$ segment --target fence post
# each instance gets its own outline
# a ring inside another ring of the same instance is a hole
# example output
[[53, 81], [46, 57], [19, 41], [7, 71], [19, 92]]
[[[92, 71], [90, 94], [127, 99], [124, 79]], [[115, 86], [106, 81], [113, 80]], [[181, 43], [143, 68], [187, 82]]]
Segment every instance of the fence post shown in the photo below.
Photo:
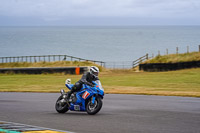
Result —
[[176, 47], [176, 54], [178, 54], [178, 47]]
[[187, 53], [189, 53], [189, 46], [187, 46]]
[[148, 52], [146, 55], [146, 60], [148, 60]]
[[53, 55], [53, 60], [55, 63], [55, 55]]
[[58, 56], [59, 58], [59, 62], [60, 60], [60, 55]]
[[34, 62], [36, 63], [37, 62], [36, 57], [35, 55], [34, 57]]
[[166, 49], [166, 55], [168, 55], [168, 49]]
[[48, 60], [50, 63], [50, 55], [48, 55]]
[[199, 53], [200, 51], [200, 44], [199, 46]]
[[64, 55], [63, 61], [66, 61], [66, 55]]

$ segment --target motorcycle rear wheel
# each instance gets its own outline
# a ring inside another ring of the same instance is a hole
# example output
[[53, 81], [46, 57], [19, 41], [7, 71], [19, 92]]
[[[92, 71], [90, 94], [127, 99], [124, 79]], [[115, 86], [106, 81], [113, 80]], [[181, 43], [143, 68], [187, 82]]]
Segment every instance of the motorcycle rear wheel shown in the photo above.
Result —
[[103, 102], [102, 101], [100, 97], [98, 97], [95, 99], [95, 103], [93, 105], [91, 100], [90, 99], [86, 106], [86, 110], [89, 115], [94, 115], [99, 112], [102, 107]]
[[60, 96], [56, 102], [55, 107], [55, 108], [58, 113], [64, 113], [68, 111], [69, 109], [69, 107], [67, 103], [62, 103], [62, 101], [61, 101], [63, 98], [63, 96]]

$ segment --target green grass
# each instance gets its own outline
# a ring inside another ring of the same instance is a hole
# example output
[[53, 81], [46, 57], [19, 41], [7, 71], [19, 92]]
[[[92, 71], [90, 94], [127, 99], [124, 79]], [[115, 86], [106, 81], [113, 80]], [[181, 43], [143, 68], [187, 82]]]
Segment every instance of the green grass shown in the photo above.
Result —
[[193, 52], [191, 53], [177, 54], [173, 54], [161, 56], [157, 56], [154, 58], [143, 63], [170, 63], [183, 62], [198, 61], [200, 61], [200, 52]]
[[32, 92], [56, 92], [60, 90], [58, 89], [64, 88], [64, 83], [67, 77], [75, 80], [81, 77], [79, 76], [72, 75], [54, 74], [50, 74], [44, 75], [46, 74], [38, 75], [19, 74], [0, 74], [0, 91], [13, 91]]
[[[200, 97], [200, 68], [195, 69], [190, 69], [177, 71], [163, 72], [134, 72], [130, 70], [124, 71], [114, 71], [108, 70], [110, 71], [104, 71], [100, 73], [100, 78], [106, 93], [135, 94], [159, 95], [185, 96]], [[64, 84], [66, 78], [72, 78], [72, 83], [74, 83], [80, 79], [81, 75], [76, 76], [76, 75], [52, 74], [33, 75], [15, 74], [0, 74], [0, 91], [5, 91], [40, 92], [59, 92], [60, 89], [67, 89]]]
[[177, 71], [165, 72], [148, 72], [132, 73], [124, 75], [114, 76], [113, 75], [111, 79], [110, 76], [104, 76], [104, 84], [109, 86], [107, 87], [114, 86], [119, 87], [123, 88], [126, 93], [134, 93], [138, 94], [142, 93], [146, 94], [163, 95], [172, 95], [193, 96], [200, 96], [200, 69], [190, 69], [186, 70]]

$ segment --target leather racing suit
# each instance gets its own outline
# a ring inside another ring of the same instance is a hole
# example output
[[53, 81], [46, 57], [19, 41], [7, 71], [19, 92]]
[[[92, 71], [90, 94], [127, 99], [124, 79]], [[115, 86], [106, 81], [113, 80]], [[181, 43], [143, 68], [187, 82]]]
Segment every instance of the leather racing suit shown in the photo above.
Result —
[[92, 81], [100, 80], [98, 79], [100, 78], [96, 77], [89, 72], [88, 72], [84, 74], [83, 74], [82, 78], [77, 82], [76, 82], [72, 88], [72, 90], [68, 92], [67, 100], [68, 99], [69, 99], [72, 93], [75, 92], [79, 91], [82, 87], [83, 84], [86, 84], [90, 86], [94, 86], [93, 85]]

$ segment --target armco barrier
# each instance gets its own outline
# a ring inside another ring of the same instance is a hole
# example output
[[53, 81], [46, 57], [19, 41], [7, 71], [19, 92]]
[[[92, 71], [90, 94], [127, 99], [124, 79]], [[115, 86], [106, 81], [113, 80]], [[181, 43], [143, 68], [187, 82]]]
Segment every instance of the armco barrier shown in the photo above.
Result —
[[154, 71], [166, 71], [177, 70], [189, 68], [195, 68], [200, 67], [200, 61], [194, 61], [190, 62], [186, 62], [172, 63], [154, 63], [144, 64], [140, 64], [139, 67], [140, 70], [153, 72]]
[[[40, 67], [36, 68], [0, 68], [0, 73], [14, 73], [35, 74], [50, 73], [58, 73], [73, 74], [81, 74], [87, 71], [88, 71], [88, 67]], [[77, 72], [78, 71], [80, 72]]]

